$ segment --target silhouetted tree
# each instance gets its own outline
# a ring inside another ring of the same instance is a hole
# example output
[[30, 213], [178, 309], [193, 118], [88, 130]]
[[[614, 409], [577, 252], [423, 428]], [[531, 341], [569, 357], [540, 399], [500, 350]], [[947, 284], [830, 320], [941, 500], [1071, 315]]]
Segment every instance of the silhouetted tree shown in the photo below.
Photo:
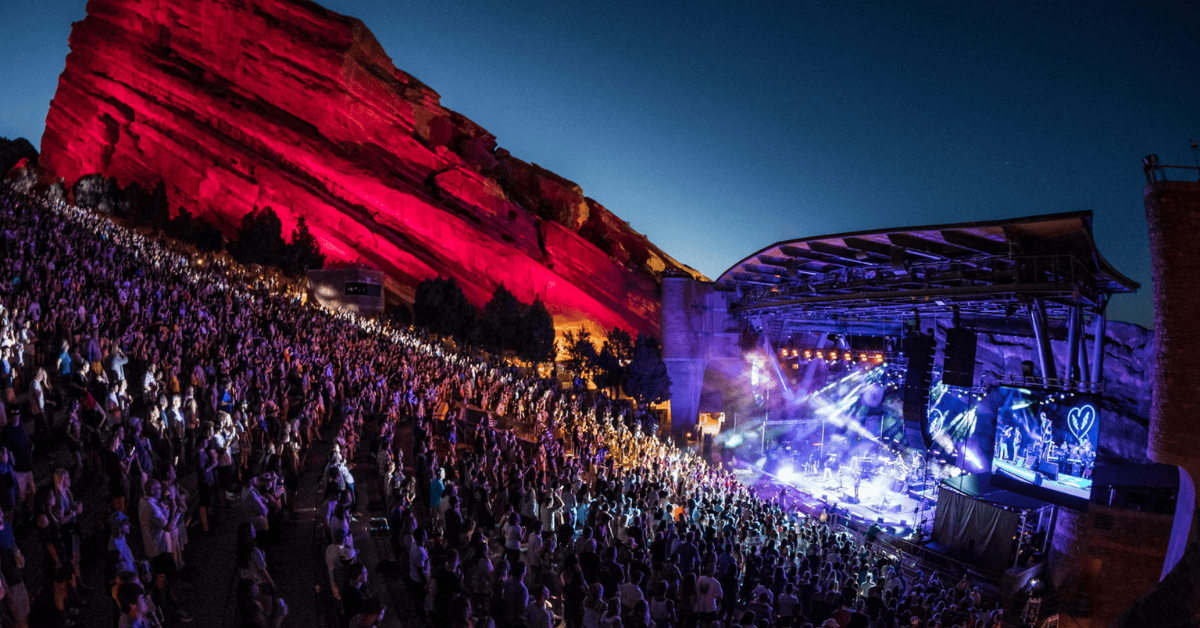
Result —
[[615, 397], [616, 390], [623, 382], [626, 368], [633, 355], [633, 342], [628, 332], [615, 327], [609, 334], [602, 346], [597, 357], [595, 381], [598, 387], [609, 389]]
[[37, 151], [26, 138], [18, 138], [12, 141], [0, 136], [0, 178], [5, 177], [12, 168], [22, 159], [28, 159], [30, 165], [36, 166], [39, 155]]
[[564, 347], [567, 357], [563, 364], [568, 369], [584, 379], [590, 379], [597, 363], [598, 355], [590, 333], [587, 329], [583, 328], [578, 332], [567, 332], [564, 336]]
[[318, 239], [310, 232], [305, 216], [300, 216], [293, 231], [291, 243], [285, 247], [283, 263], [283, 270], [287, 275], [298, 276], [311, 269], [318, 269], [323, 268], [326, 258], [322, 251]]
[[193, 233], [191, 239], [192, 242], [200, 251], [209, 252], [221, 250], [225, 247], [225, 240], [224, 236], [219, 228], [209, 221], [203, 218], [196, 218], [193, 222]]
[[224, 245], [223, 235], [217, 227], [205, 219], [195, 217], [185, 208], [181, 208], [177, 215], [169, 221], [166, 227], [166, 231], [169, 236], [182, 241], [191, 243], [199, 250], [209, 252], [221, 249]]
[[413, 318], [416, 325], [434, 334], [453, 336], [461, 341], [470, 342], [477, 316], [475, 307], [470, 304], [462, 290], [452, 278], [427, 278], [418, 285], [413, 306]]
[[413, 314], [409, 307], [402, 303], [392, 309], [390, 313], [390, 317], [393, 325], [400, 327], [407, 327], [414, 324]]
[[10, 184], [15, 191], [25, 194], [29, 194], [33, 193], [38, 184], [38, 171], [35, 165], [12, 173], [13, 176], [9, 178]]
[[68, 199], [63, 182], [60, 178], [59, 180], [50, 185], [50, 186], [46, 193], [47, 200], [52, 203], [67, 202]]
[[484, 347], [495, 352], [515, 351], [519, 343], [523, 305], [502, 283], [494, 291], [491, 300], [484, 306], [481, 319], [481, 336], [479, 340]]
[[169, 220], [165, 230], [168, 236], [183, 241], [190, 241], [192, 237], [196, 222], [189, 210], [185, 208], [181, 208], [176, 216]]
[[526, 308], [520, 322], [520, 335], [516, 350], [519, 357], [529, 362], [538, 363], [549, 361], [555, 357], [555, 331], [553, 319], [543, 302], [538, 298]]
[[255, 209], [243, 216], [237, 238], [230, 251], [235, 259], [244, 264], [256, 264], [280, 268], [286, 246], [282, 234], [282, 223], [273, 209], [268, 206]]
[[169, 225], [170, 218], [165, 187], [160, 181], [149, 193], [135, 182], [122, 190], [118, 191], [115, 214], [124, 217], [136, 224], [158, 229], [166, 229]]
[[594, 382], [598, 388], [605, 389], [611, 394], [615, 393], [615, 389], [621, 385], [624, 368], [606, 341], [598, 352], [595, 364]]
[[99, 174], [90, 174], [80, 178], [73, 186], [72, 191], [75, 206], [93, 209], [101, 213], [110, 214], [117, 210], [119, 193], [120, 191], [115, 179], [107, 179]]
[[633, 357], [627, 368], [623, 386], [626, 393], [643, 405], [665, 401], [670, 398], [670, 381], [665, 364], [662, 359], [660, 346], [653, 337], [639, 333], [633, 349]]

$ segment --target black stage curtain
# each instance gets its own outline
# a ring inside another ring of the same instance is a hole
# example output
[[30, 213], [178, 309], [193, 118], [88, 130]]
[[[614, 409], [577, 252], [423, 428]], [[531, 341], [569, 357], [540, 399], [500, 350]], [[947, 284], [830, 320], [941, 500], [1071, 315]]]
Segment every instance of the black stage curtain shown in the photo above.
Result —
[[950, 548], [952, 557], [994, 572], [1002, 572], [1008, 568], [1013, 542], [1019, 523], [1019, 515], [1015, 512], [1001, 508], [985, 501], [981, 501], [943, 486], [939, 490], [933, 533], [933, 541]]

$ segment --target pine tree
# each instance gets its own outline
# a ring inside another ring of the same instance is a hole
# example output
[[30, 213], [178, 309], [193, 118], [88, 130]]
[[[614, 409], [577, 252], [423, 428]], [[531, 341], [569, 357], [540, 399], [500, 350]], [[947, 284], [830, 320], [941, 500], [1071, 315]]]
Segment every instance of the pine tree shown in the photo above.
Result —
[[624, 389], [627, 394], [634, 398], [642, 405], [660, 403], [670, 398], [670, 379], [663, 361], [659, 344], [653, 337], [639, 333], [633, 349], [633, 358], [626, 370]]
[[454, 337], [462, 342], [471, 342], [476, 321], [478, 317], [474, 306], [470, 304], [462, 290], [452, 278], [439, 277], [425, 279], [418, 285], [413, 306], [413, 318], [416, 325], [436, 334]]
[[567, 357], [563, 364], [566, 368], [584, 379], [590, 379], [596, 365], [598, 354], [592, 340], [591, 332], [584, 328], [576, 332], [567, 332], [564, 336], [564, 346]]
[[517, 350], [520, 338], [523, 305], [502, 283], [495, 290], [491, 299], [483, 308], [481, 324], [482, 336], [479, 341], [487, 348], [498, 353]]
[[284, 273], [293, 276], [299, 276], [311, 269], [318, 269], [323, 268], [326, 258], [322, 251], [318, 240], [309, 228], [305, 216], [300, 216], [293, 231], [291, 243], [286, 246], [283, 267]]
[[243, 216], [237, 238], [232, 248], [231, 252], [235, 259], [244, 264], [256, 264], [279, 268], [282, 263], [286, 246], [282, 234], [282, 223], [273, 209], [268, 206], [255, 209]]
[[552, 360], [555, 356], [555, 331], [553, 319], [544, 304], [539, 298], [526, 308], [520, 322], [521, 330], [520, 338], [517, 349], [517, 353], [520, 358], [535, 364]]
[[597, 386], [608, 389], [614, 394], [621, 385], [624, 379], [626, 369], [633, 356], [633, 342], [628, 332], [615, 327], [609, 334], [602, 346], [597, 358], [597, 365], [595, 378]]

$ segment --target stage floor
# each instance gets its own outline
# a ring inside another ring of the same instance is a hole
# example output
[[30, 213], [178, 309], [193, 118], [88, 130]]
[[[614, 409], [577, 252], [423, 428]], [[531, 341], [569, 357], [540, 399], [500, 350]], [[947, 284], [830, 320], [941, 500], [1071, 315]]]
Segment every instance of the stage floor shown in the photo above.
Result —
[[[1042, 478], [1041, 486], [1059, 492], [1086, 500], [1090, 499], [1092, 480], [1063, 474], [1059, 474], [1057, 480], [1051, 480], [1045, 474], [1041, 474]], [[1022, 466], [1017, 466], [1003, 460], [993, 460], [995, 471], [1010, 475], [1030, 484], [1035, 484], [1035, 478], [1038, 474], [1034, 471]]]
[[772, 498], [779, 496], [784, 505], [811, 514], [819, 512], [821, 506], [834, 506], [847, 511], [850, 517], [858, 521], [875, 522], [882, 518], [884, 525], [894, 528], [916, 528], [922, 524], [926, 531], [931, 527], [935, 512], [937, 487], [931, 480], [929, 489], [920, 494], [923, 499], [891, 489], [892, 479], [884, 475], [860, 484], [858, 492], [858, 503], [854, 503], [854, 483], [848, 470], [840, 480], [836, 474], [825, 476], [795, 472], [772, 474], [750, 462], [734, 458], [732, 463], [739, 478], [762, 498]]

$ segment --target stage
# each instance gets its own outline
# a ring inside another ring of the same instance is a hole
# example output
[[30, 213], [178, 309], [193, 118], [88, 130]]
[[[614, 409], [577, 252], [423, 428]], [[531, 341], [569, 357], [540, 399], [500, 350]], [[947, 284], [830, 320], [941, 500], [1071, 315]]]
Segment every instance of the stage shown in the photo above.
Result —
[[998, 475], [1007, 475], [1032, 485], [1040, 486], [1084, 500], [1090, 500], [1092, 480], [1059, 473], [1054, 480], [1045, 473], [1040, 473], [1023, 466], [1018, 466], [1008, 461], [1000, 460], [993, 461], [995, 468], [994, 473]]
[[[854, 520], [866, 522], [881, 522], [895, 534], [904, 536], [921, 526], [927, 532], [932, 523], [936, 504], [937, 481], [931, 476], [923, 491], [917, 487], [907, 490], [892, 476], [882, 473], [873, 478], [859, 482], [856, 499], [853, 476], [858, 472], [845, 467], [840, 474], [833, 470], [812, 472], [794, 469], [786, 463], [772, 465], [766, 462], [761, 466], [753, 462], [733, 457], [730, 463], [739, 478], [762, 498], [779, 498], [785, 507], [812, 516], [819, 516], [824, 509], [834, 510]], [[765, 470], [774, 466], [774, 473]]]

